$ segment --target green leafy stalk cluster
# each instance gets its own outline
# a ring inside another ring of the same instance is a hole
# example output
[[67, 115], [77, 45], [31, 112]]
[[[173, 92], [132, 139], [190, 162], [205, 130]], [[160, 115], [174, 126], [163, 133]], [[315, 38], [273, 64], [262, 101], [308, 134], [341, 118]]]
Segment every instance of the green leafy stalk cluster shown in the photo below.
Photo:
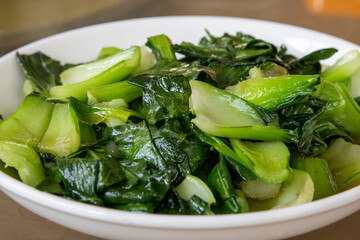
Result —
[[284, 46], [278, 48], [272, 44], [241, 32], [215, 37], [208, 32], [197, 44], [185, 42], [175, 44], [164, 34], [149, 37], [146, 46], [134, 46], [127, 49], [112, 47], [103, 48], [95, 60], [85, 63], [64, 65], [41, 52], [28, 55], [17, 53], [17, 60], [26, 80], [24, 84], [25, 100], [18, 110], [7, 119], [0, 122], [0, 170], [40, 190], [85, 203], [122, 210], [155, 213], [205, 215], [239, 213], [272, 209], [298, 205], [329, 196], [358, 185], [360, 181], [360, 126], [359, 87], [360, 53], [355, 50], [347, 54], [332, 66], [323, 71], [320, 61], [332, 56], [338, 50], [331, 48], [318, 50], [300, 58], [288, 54]]

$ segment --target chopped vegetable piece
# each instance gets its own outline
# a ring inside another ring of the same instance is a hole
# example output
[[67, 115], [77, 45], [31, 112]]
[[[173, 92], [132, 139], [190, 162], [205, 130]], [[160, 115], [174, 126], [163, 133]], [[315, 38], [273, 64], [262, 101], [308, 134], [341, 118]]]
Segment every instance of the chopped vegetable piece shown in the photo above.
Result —
[[360, 184], [360, 145], [353, 144], [348, 142], [341, 138], [334, 141], [330, 146], [320, 157], [326, 160], [329, 166], [329, 168], [340, 190], [345, 190]]
[[216, 200], [213, 194], [207, 185], [200, 179], [194, 176], [190, 175], [186, 176], [186, 177], [183, 182], [182, 182], [175, 188], [180, 197], [185, 200], [188, 201], [195, 195], [199, 197], [210, 205], [215, 203], [217, 201]]
[[350, 95], [354, 98], [359, 98], [360, 96], [360, 69], [357, 73], [352, 76], [350, 83], [348, 88], [349, 88]]
[[230, 87], [229, 92], [255, 104], [266, 109], [275, 110], [306, 100], [306, 97], [310, 95], [315, 90], [314, 86], [319, 80], [318, 75], [284, 75], [284, 76], [265, 78], [253, 78], [243, 81], [232, 87]]
[[[139, 46], [128, 49], [128, 53], [124, 59], [112, 65], [108, 68], [104, 69], [101, 68], [101, 71], [94, 73], [89, 78], [87, 77], [80, 81], [72, 82], [67, 85], [55, 86], [50, 89], [50, 95], [54, 97], [61, 98], [65, 98], [73, 96], [81, 100], [85, 100], [87, 96], [86, 95], [88, 89], [95, 87], [109, 84], [117, 82], [123, 79], [133, 72], [139, 67], [141, 55]], [[98, 60], [103, 61], [107, 59], [106, 57], [104, 60]], [[110, 56], [111, 59], [114, 56]], [[82, 68], [80, 72], [83, 72]]]
[[157, 62], [156, 57], [151, 51], [149, 51], [147, 47], [143, 46], [140, 47], [141, 53], [141, 59], [139, 68], [137, 69], [135, 73], [140, 73], [148, 70], [152, 68], [156, 65]]
[[131, 84], [126, 81], [121, 81], [119, 82], [107, 85], [96, 87], [91, 88], [87, 90], [87, 95], [89, 102], [90, 103], [107, 102], [112, 100], [121, 98], [122, 99], [126, 102], [128, 103], [141, 96], [141, 88], [132, 84]]
[[79, 149], [81, 141], [81, 137], [79, 125], [79, 121], [78, 117], [73, 109], [69, 103], [64, 104], [60, 103], [57, 103], [54, 108], [49, 126], [44, 135], [39, 145], [39, 151], [46, 152], [61, 157], [69, 155]]
[[49, 125], [51, 119], [52, 113], [54, 107], [53, 103], [46, 101], [46, 99], [36, 94], [32, 94], [27, 96], [22, 104], [16, 112], [4, 121], [0, 123], [0, 140], [13, 140], [22, 143], [28, 144], [35, 148], [38, 148], [38, 145], [46, 131]]
[[344, 111], [345, 105], [346, 103], [338, 86], [335, 84], [331, 82], [326, 80], [322, 80], [320, 84], [316, 86], [317, 90], [311, 95], [314, 97], [323, 101], [326, 101], [326, 104], [322, 113], [321, 114], [320, 118], [326, 120], [330, 120], [334, 119], [337, 115], [342, 113]]
[[148, 38], [148, 42], [145, 45], [152, 49], [157, 59], [159, 60], [163, 59], [176, 60], [175, 54], [173, 50], [172, 49], [172, 45], [171, 41], [166, 35], [162, 34], [154, 36]]
[[337, 186], [328, 166], [327, 162], [323, 159], [319, 158], [299, 158], [292, 159], [292, 166], [293, 168], [302, 170], [310, 174], [312, 180], [314, 184], [314, 196], [313, 200], [324, 198], [337, 193]]
[[237, 173], [232, 175], [235, 176], [240, 180], [256, 180], [257, 178], [254, 174], [241, 163], [242, 160], [230, 146], [220, 139], [202, 132], [194, 127], [193, 131], [194, 131], [196, 135], [200, 138], [200, 140], [207, 144], [211, 145], [214, 148], [221, 154], [225, 156], [224, 158], [231, 169]]
[[132, 47], [125, 50], [119, 50], [116, 54], [112, 54], [107, 57], [89, 63], [78, 65], [68, 69], [60, 74], [61, 82], [64, 85], [70, 85], [88, 80], [102, 73], [111, 68], [117, 64], [125, 60], [133, 58], [134, 52], [140, 50], [136, 47]]
[[7, 167], [5, 163], [1, 161], [1, 158], [0, 161], [0, 171], [1, 171], [6, 174], [18, 180], [21, 180], [17, 170], [13, 167], [8, 166]]
[[34, 187], [38, 184], [45, 179], [45, 177], [40, 159], [36, 151], [30, 146], [26, 144], [21, 144], [16, 142], [5, 140], [0, 140], [0, 160], [4, 162], [6, 167], [10, 166], [15, 168], [18, 172], [20, 178], [24, 183]]
[[203, 131], [214, 136], [236, 138], [255, 140], [264, 140], [269, 141], [274, 140], [278, 140], [286, 142], [297, 141], [297, 135], [292, 131], [272, 126], [267, 126], [262, 116], [261, 109], [249, 103], [241, 98], [214, 87], [206, 83], [192, 80], [190, 82], [192, 93], [190, 99], [190, 108], [197, 118], [192, 119], [192, 122]]
[[110, 56], [114, 55], [118, 53], [123, 50], [116, 47], [106, 47], [102, 48], [97, 58], [97, 60], [100, 60]]
[[264, 200], [268, 199], [275, 198], [278, 194], [282, 185], [281, 183], [269, 184], [261, 180], [255, 180], [253, 181], [243, 181], [240, 183], [241, 189], [246, 197], [249, 198], [260, 200]]
[[270, 184], [280, 183], [287, 179], [289, 172], [288, 166], [289, 166], [290, 153], [288, 149], [284, 143], [278, 141], [274, 142], [255, 142], [241, 141], [237, 139], [230, 139], [233, 148], [239, 159], [241, 164], [243, 165], [252, 172], [258, 177], [262, 180]]
[[345, 106], [342, 112], [338, 114], [334, 117], [334, 121], [343, 126], [345, 130], [346, 130], [351, 133], [352, 136], [356, 138], [360, 138], [360, 130], [359, 126], [360, 118], [360, 107], [357, 103], [354, 98], [351, 97], [346, 87], [346, 86], [341, 83], [337, 83], [335, 84], [345, 102]]
[[79, 117], [80, 121], [91, 125], [94, 124], [98, 124], [102, 122], [113, 121], [114, 118], [120, 120], [118, 123], [121, 125], [125, 124], [129, 117], [132, 116], [142, 117], [142, 115], [133, 110], [121, 107], [104, 106], [98, 105], [89, 105], [81, 102], [75, 98], [70, 98], [70, 104], [75, 111]]
[[298, 205], [310, 202], [313, 200], [314, 189], [314, 185], [310, 176], [308, 173], [301, 170], [294, 169], [290, 171], [289, 178], [283, 183], [279, 193], [276, 197], [271, 199], [260, 201], [248, 199], [249, 205], [251, 211], [259, 211], [264, 210], [275, 209]]
[[352, 50], [347, 53], [337, 60], [337, 62], [333, 65], [326, 69], [321, 73], [321, 77], [325, 79], [326, 80], [334, 82], [343, 82], [347, 80], [354, 74], [359, 71], [360, 71], [360, 51], [358, 50]]

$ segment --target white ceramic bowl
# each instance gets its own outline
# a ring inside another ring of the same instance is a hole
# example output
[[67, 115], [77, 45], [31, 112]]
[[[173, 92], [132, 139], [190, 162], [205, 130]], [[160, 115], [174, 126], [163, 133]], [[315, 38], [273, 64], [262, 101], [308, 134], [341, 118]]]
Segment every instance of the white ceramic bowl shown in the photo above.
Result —
[[[10, 197], [29, 210], [52, 221], [72, 229], [92, 235], [109, 239], [208, 239], [280, 239], [297, 235], [325, 226], [360, 210], [360, 186], [339, 194], [320, 200], [299, 206], [276, 210], [252, 213], [210, 216], [177, 216], [146, 214], [128, 212], [93, 206], [61, 198], [57, 196], [41, 192], [18, 181], [0, 172], [0, 188]], [[124, 48], [133, 45], [141, 45], [145, 43], [148, 36], [165, 33], [176, 43], [183, 41], [198, 42], [201, 37], [205, 35], [204, 29], [208, 29], [213, 35], [221, 35], [225, 32], [232, 33], [239, 31], [253, 35], [278, 45], [285, 44], [288, 48], [290, 53], [300, 56], [321, 48], [332, 47], [337, 47], [340, 51], [324, 63], [330, 64], [347, 51], [360, 48], [359, 46], [332, 36], [298, 27], [271, 22], [248, 19], [221, 17], [199, 16], [182, 16], [180, 17], [159, 17], [129, 20], [97, 25], [70, 31], [52, 36], [35, 42], [18, 49], [19, 53], [31, 53], [37, 51], [41, 51], [64, 62], [82, 62], [95, 58], [99, 50], [105, 46], [116, 46]], [[15, 60], [15, 52], [11, 52], [0, 59], [0, 112], [5, 118], [17, 109], [23, 99], [22, 92], [23, 78]]]

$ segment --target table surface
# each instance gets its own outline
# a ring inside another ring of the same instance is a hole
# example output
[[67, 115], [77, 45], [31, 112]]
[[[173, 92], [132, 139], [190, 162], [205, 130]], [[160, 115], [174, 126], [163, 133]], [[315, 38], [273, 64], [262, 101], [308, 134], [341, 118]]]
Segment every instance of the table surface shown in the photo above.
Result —
[[[274, 21], [295, 25], [327, 33], [350, 41], [360, 45], [360, 0], [342, 0], [341, 5], [335, 0], [235, 0], [152, 0], [104, 0], [100, 1], [94, 0], [54, 0], [50, 1], [44, 0], [14, 0], [10, 1], [0, 0], [0, 56], [25, 44], [53, 34], [76, 28], [94, 24], [131, 18], [172, 15], [208, 15], [242, 17]], [[28, 211], [10, 199], [0, 191], [0, 238], [9, 240], [22, 239], [46, 240], [77, 239], [99, 239], [77, 232], [73, 231], [46, 220]], [[324, 239], [328, 240], [339, 239], [357, 239], [360, 234], [360, 211], [338, 222], [323, 228], [291, 239], [296, 240]]]

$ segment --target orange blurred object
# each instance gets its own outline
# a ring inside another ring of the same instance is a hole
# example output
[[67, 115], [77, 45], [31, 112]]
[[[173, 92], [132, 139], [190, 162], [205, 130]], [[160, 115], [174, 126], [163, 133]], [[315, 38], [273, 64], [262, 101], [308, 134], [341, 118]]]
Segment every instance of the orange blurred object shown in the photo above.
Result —
[[305, 5], [308, 10], [316, 13], [323, 14], [339, 15], [346, 16], [356, 17], [360, 17], [360, 0], [304, 0]]

